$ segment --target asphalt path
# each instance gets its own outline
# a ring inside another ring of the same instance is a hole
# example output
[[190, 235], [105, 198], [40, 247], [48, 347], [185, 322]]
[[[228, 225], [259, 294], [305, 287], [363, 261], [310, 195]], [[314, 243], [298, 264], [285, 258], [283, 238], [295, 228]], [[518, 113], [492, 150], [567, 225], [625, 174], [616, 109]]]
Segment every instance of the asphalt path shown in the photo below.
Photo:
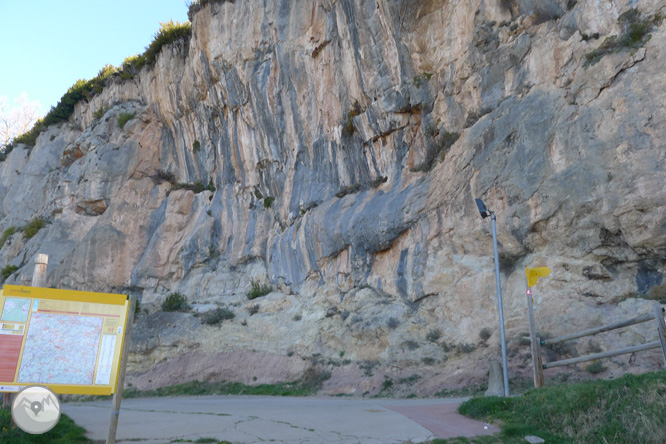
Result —
[[[297, 444], [321, 443], [388, 444], [417, 443], [439, 438], [485, 435], [497, 432], [497, 427], [466, 418], [455, 412], [462, 399], [374, 399], [268, 397], [258, 396], [201, 396], [197, 397], [169, 397], [128, 399], [122, 401], [116, 443], [151, 443], [193, 442], [201, 438], [212, 438], [237, 443], [260, 443], [265, 442]], [[111, 401], [62, 403], [62, 411], [87, 430], [89, 439], [104, 442], [107, 436], [111, 411]]]

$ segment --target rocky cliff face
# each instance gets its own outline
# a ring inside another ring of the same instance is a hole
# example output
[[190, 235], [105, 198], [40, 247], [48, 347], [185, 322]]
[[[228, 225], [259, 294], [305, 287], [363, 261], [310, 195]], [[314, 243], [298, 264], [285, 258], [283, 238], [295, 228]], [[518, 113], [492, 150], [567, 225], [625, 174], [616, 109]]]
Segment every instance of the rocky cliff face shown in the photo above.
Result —
[[[425, 394], [483, 379], [489, 358], [499, 358], [499, 332], [490, 223], [480, 218], [473, 199], [480, 196], [497, 215], [510, 376], [530, 376], [524, 267], [546, 265], [554, 271], [534, 289], [538, 331], [555, 336], [650, 311], [652, 299], [665, 299], [666, 241], [666, 121], [665, 32], [659, 15], [666, 12], [665, 1], [468, 0], [274, 0], [238, 0], [207, 5], [191, 17], [193, 36], [163, 49], [155, 66], [126, 81], [114, 77], [100, 94], [77, 107], [69, 123], [47, 128], [34, 148], [18, 147], [0, 165], [0, 229], [23, 225], [36, 216], [49, 223], [28, 241], [19, 230], [0, 249], [0, 264], [20, 267], [6, 282], [15, 283], [30, 276], [36, 252], [49, 254], [48, 286], [138, 294], [142, 308], [132, 337], [131, 384], [145, 388], [192, 379], [234, 379], [249, 383], [296, 379], [312, 366], [333, 372], [325, 391], [350, 393], [377, 392], [386, 377], [396, 379], [395, 392]], [[580, 341], [545, 358], [610, 349], [657, 339], [652, 326], [644, 325]], [[659, 353], [655, 351], [609, 359], [608, 374], [660, 367]], [[187, 313], [161, 313], [159, 304], [175, 290], [186, 296], [193, 309]], [[212, 326], [201, 323], [202, 315], [220, 306], [233, 310], [235, 318]], [[253, 281], [272, 285], [273, 293], [250, 301], [246, 296]], [[93, 115], [104, 106], [109, 108], [100, 120]], [[122, 128], [118, 116], [134, 115]]]

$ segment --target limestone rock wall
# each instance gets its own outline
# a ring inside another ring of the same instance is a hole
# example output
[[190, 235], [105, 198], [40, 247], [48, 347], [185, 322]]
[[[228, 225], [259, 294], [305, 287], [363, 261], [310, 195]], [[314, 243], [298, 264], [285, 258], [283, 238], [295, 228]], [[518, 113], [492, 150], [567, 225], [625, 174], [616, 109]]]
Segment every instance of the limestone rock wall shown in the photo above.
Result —
[[[79, 105], [68, 123], [47, 129], [34, 148], [17, 147], [0, 166], [0, 229], [23, 225], [33, 217], [44, 217], [49, 224], [29, 241], [18, 231], [1, 247], [0, 264], [20, 267], [6, 282], [13, 283], [30, 276], [36, 252], [49, 254], [48, 286], [136, 293], [143, 307], [132, 342], [131, 382], [142, 388], [200, 377], [265, 382], [294, 379], [312, 365], [334, 373], [324, 388], [330, 392], [360, 393], [380, 390], [384, 375], [398, 379], [421, 374], [416, 385], [395, 389], [422, 394], [483, 379], [489, 357], [500, 356], [490, 222], [479, 217], [473, 198], [480, 197], [496, 212], [511, 376], [530, 376], [524, 268], [547, 264], [554, 272], [534, 289], [537, 324], [541, 333], [553, 335], [594, 326], [651, 309], [651, 299], [665, 299], [666, 207], [664, 154], [666, 79], [663, 75], [664, 29], [658, 15], [666, 12], [664, 1], [400, 0], [239, 1], [210, 4], [192, 16], [193, 37], [165, 47], [153, 67], [128, 80], [113, 77], [102, 93]], [[655, 340], [652, 327], [645, 325], [580, 342], [551, 354], [551, 358]], [[636, 7], [650, 36], [629, 47], [618, 47], [591, 65], [588, 55], [613, 35], [623, 36], [629, 25], [618, 16]], [[613, 358], [608, 364], [610, 373], [658, 368], [658, 352]], [[186, 295], [193, 312], [173, 316], [160, 312], [160, 303], [174, 290]], [[211, 326], [200, 323], [204, 315], [220, 305], [235, 311], [236, 318]], [[272, 285], [270, 295], [247, 301], [252, 280]], [[122, 128], [116, 123], [120, 112], [134, 115]], [[93, 114], [103, 106], [110, 108], [100, 120]]]

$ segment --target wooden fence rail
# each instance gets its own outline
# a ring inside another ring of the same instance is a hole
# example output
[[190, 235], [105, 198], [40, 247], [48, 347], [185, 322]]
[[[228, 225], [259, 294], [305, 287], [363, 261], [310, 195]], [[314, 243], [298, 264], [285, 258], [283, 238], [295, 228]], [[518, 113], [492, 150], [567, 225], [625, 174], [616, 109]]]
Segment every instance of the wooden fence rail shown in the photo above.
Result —
[[[648, 350], [661, 347], [665, 364], [666, 366], [666, 323], [664, 320], [664, 309], [656, 302], [653, 308], [653, 313], [614, 323], [555, 338], [543, 340], [537, 337], [532, 342], [532, 349], [535, 387], [540, 387], [544, 385], [543, 369], [558, 367], [631, 353]], [[655, 320], [659, 339], [655, 341], [621, 349], [587, 355], [574, 358], [556, 361], [548, 363], [543, 363], [541, 349], [542, 346], [555, 344], [571, 340], [637, 324]]]

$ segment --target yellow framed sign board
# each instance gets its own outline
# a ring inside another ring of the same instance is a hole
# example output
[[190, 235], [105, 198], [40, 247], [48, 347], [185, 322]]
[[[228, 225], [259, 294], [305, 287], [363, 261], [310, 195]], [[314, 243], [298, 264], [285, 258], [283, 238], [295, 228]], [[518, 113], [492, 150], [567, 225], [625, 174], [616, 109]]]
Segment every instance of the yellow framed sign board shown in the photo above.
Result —
[[72, 394], [110, 395], [116, 392], [121, 353], [126, 329], [129, 310], [129, 298], [124, 295], [6, 285], [0, 293], [0, 392], [17, 392], [23, 387], [36, 384], [46, 386], [56, 393]]

